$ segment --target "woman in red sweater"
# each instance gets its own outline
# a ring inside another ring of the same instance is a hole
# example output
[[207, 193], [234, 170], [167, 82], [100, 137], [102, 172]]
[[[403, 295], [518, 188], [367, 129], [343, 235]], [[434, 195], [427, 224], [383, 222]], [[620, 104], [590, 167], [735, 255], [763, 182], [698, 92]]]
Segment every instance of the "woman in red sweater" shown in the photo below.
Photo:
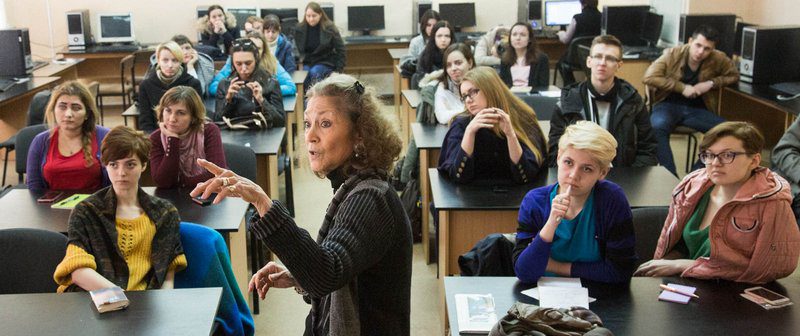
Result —
[[222, 167], [227, 167], [219, 128], [213, 123], [205, 121], [205, 107], [198, 93], [190, 87], [184, 86], [178, 86], [170, 89], [163, 95], [156, 110], [160, 127], [149, 136], [153, 145], [150, 150], [151, 174], [156, 185], [161, 188], [192, 187], [214, 176], [195, 163], [198, 158], [208, 160]]

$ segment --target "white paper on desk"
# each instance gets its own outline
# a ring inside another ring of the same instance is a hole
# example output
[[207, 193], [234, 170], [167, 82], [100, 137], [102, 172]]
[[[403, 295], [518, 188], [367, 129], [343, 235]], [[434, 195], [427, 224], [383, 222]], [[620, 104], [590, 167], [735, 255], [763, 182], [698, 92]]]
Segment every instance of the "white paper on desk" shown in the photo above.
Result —
[[512, 86], [509, 90], [513, 93], [528, 93], [531, 91], [532, 87], [530, 86]]
[[583, 287], [576, 288], [564, 287], [559, 287], [539, 286], [539, 291], [540, 297], [539, 302], [539, 306], [545, 308], [569, 308], [576, 306], [587, 308], [589, 307], [589, 302], [588, 289]]
[[[575, 288], [582, 288], [580, 278], [554, 277], [541, 277], [537, 284], [539, 287], [544, 286], [554, 287]], [[538, 287], [520, 292], [523, 294], [538, 300], [540, 300], [539, 292]], [[589, 297], [589, 303], [596, 301], [596, 299]]]
[[552, 91], [540, 91], [539, 93], [541, 96], [555, 98], [560, 98], [561, 92], [562, 91], [556, 90]]

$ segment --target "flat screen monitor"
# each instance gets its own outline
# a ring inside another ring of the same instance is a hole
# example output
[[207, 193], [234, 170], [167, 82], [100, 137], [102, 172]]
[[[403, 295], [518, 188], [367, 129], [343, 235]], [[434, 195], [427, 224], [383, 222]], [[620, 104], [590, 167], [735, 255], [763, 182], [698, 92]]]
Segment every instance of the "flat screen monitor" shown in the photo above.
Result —
[[580, 1], [568, 1], [545, 1], [545, 24], [548, 26], [556, 26], [569, 25], [575, 15], [581, 13], [582, 7]]
[[247, 19], [251, 16], [258, 16], [258, 12], [257, 12], [256, 8], [228, 8], [227, 11], [235, 16], [238, 29], [243, 31]]
[[135, 42], [132, 14], [130, 13], [101, 13], [97, 15], [97, 26], [99, 30], [98, 36], [96, 38], [96, 42], [101, 43], [120, 43]]
[[196, 10], [197, 14], [197, 18], [201, 18], [207, 15], [208, 13], [208, 6], [198, 6]]
[[447, 20], [450, 24], [458, 30], [463, 27], [471, 27], [476, 25], [475, 4], [473, 3], [439, 3], [439, 12], [443, 20]]
[[715, 48], [725, 53], [730, 56], [733, 54], [736, 37], [736, 15], [732, 14], [708, 14], [686, 15], [681, 15], [679, 33], [680, 42], [687, 43], [696, 29], [701, 25], [709, 26], [715, 28], [719, 34]]
[[329, 20], [334, 21], [334, 8], [332, 3], [320, 3], [320, 6], [323, 11], [329, 19]]
[[650, 6], [604, 6], [602, 14], [602, 33], [615, 36], [626, 46], [643, 46], [647, 44], [646, 41], [641, 38], [647, 16], [650, 11]]
[[355, 31], [363, 31], [365, 35], [369, 35], [369, 32], [373, 30], [378, 30], [385, 29], [384, 14], [384, 6], [348, 6], [348, 30]]
[[299, 12], [297, 8], [270, 8], [266, 9], [262, 8], [260, 11], [261, 17], [263, 18], [270, 14], [276, 15], [282, 22], [285, 19], [293, 19], [298, 20], [298, 12]]
[[642, 33], [641, 37], [651, 45], [654, 46], [657, 44], [660, 38], [663, 24], [663, 15], [657, 14], [652, 12], [648, 12], [646, 16], [645, 22]]

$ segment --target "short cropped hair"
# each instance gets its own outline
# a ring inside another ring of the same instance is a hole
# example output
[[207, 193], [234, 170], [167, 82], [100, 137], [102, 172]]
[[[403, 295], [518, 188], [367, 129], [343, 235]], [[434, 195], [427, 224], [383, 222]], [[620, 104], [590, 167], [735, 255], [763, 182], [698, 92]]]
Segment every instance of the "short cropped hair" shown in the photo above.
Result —
[[616, 46], [619, 50], [619, 57], [622, 57], [623, 53], [623, 45], [619, 39], [612, 35], [602, 35], [595, 37], [592, 41], [590, 49], [592, 49], [595, 45], [599, 44], [603, 44], [611, 46]]
[[566, 149], [570, 148], [587, 151], [598, 163], [602, 168], [610, 168], [612, 162], [616, 155], [618, 144], [613, 135], [596, 123], [584, 120], [581, 120], [567, 127], [559, 140], [558, 146], [559, 154]]
[[713, 27], [706, 25], [699, 25], [694, 31], [691, 38], [696, 39], [700, 35], [704, 36], [705, 39], [709, 41], [714, 42], [715, 44], [719, 42], [719, 34], [718, 30]]
[[598, 0], [580, 0], [580, 4], [581, 3], [583, 7], [597, 8], [598, 4]]
[[748, 122], [738, 121], [728, 121], [720, 124], [714, 127], [705, 134], [699, 146], [700, 152], [704, 152], [720, 139], [727, 136], [733, 137], [741, 141], [745, 150], [749, 154], [761, 153], [765, 146], [765, 140], [761, 132], [752, 124]]
[[363, 152], [359, 152], [358, 158], [353, 155], [343, 165], [344, 174], [349, 174], [356, 170], [372, 168], [389, 171], [393, 163], [399, 156], [402, 145], [397, 129], [382, 113], [382, 104], [377, 97], [374, 87], [364, 86], [353, 77], [345, 74], [334, 74], [315, 84], [307, 93], [307, 98], [318, 97], [325, 97], [334, 98], [337, 113], [344, 113], [347, 119], [351, 123], [353, 135], [361, 138], [363, 142]]
[[164, 93], [159, 103], [155, 108], [157, 116], [159, 122], [163, 122], [163, 113], [164, 109], [177, 103], [183, 103], [187, 109], [191, 119], [189, 127], [190, 132], [202, 131], [205, 121], [206, 112], [204, 103], [197, 92], [192, 87], [186, 86], [175, 86]]
[[187, 43], [191, 46], [194, 47], [194, 45], [189, 39], [187, 36], [181, 34], [175, 35], [170, 40], [176, 43], [180, 46]]
[[135, 155], [141, 162], [143, 166], [148, 163], [151, 144], [150, 140], [140, 131], [134, 130], [126, 126], [121, 125], [113, 128], [105, 137], [102, 143], [101, 150], [101, 162], [105, 167], [109, 162], [127, 158]]
[[156, 55], [157, 59], [160, 58], [160, 54], [162, 50], [168, 50], [178, 60], [182, 62], [184, 56], [183, 51], [178, 43], [173, 41], [169, 41], [161, 44], [156, 48]]

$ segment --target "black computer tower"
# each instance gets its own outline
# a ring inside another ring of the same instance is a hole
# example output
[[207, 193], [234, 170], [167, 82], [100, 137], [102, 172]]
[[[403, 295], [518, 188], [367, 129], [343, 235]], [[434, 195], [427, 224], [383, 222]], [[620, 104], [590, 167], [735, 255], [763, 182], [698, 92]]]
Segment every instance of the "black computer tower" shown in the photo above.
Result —
[[679, 28], [679, 41], [686, 44], [695, 30], [701, 25], [706, 25], [715, 28], [719, 33], [719, 39], [715, 47], [729, 56], [732, 56], [735, 43], [736, 21], [736, 15], [732, 14], [682, 14], [680, 19]]
[[33, 64], [30, 46], [29, 33], [27, 28], [19, 28], [17, 29], [4, 29], [0, 30], [0, 58], [0, 76], [5, 77], [18, 77], [27, 76], [32, 72]]
[[741, 81], [756, 84], [770, 84], [786, 82], [800, 81], [800, 31], [800, 26], [780, 26], [774, 27], [752, 26], [743, 28], [741, 56], [739, 68]]

